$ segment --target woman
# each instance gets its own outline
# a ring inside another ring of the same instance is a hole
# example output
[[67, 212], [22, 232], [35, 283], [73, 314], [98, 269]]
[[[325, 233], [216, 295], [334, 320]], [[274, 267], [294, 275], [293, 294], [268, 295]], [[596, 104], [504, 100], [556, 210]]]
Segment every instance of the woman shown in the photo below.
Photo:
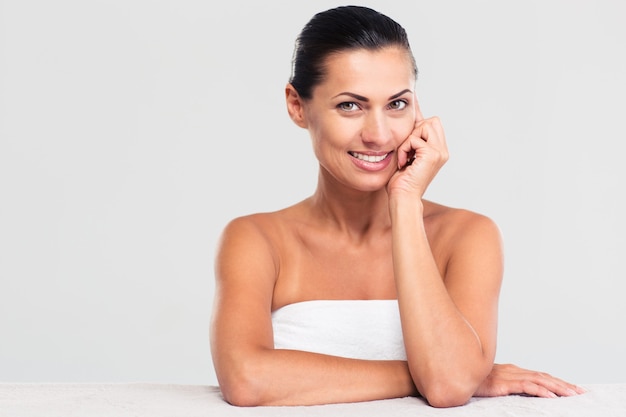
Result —
[[462, 406], [473, 396], [492, 396], [516, 393], [547, 397], [574, 395], [584, 390], [552, 376], [507, 365], [495, 365], [498, 296], [503, 272], [502, 250], [498, 228], [489, 218], [469, 211], [447, 207], [422, 199], [427, 188], [448, 157], [444, 131], [438, 117], [423, 118], [415, 92], [417, 71], [405, 31], [393, 20], [369, 8], [352, 6], [335, 8], [315, 15], [302, 31], [296, 43], [292, 76], [285, 89], [288, 114], [297, 125], [308, 130], [319, 165], [318, 185], [312, 197], [273, 213], [258, 213], [232, 220], [223, 232], [216, 260], [216, 294], [211, 330], [211, 348], [217, 377], [225, 400], [236, 405], [299, 405], [363, 401], [421, 394], [433, 407]]

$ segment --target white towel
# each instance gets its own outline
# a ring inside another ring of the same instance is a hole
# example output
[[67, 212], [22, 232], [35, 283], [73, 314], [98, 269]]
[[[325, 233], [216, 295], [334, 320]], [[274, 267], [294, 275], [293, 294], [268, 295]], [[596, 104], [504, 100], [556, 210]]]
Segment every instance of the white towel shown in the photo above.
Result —
[[358, 359], [381, 360], [407, 360], [404, 346], [397, 300], [315, 300], [289, 304], [273, 312], [272, 319], [274, 334], [274, 344], [276, 349], [287, 349], [313, 352]]

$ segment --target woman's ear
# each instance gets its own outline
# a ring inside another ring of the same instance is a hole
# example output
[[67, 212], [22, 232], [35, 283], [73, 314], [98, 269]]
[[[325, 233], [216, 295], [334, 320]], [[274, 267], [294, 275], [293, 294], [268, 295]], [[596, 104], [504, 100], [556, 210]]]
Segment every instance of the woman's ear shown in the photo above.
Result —
[[307, 124], [304, 110], [304, 106], [303, 99], [299, 95], [295, 88], [289, 83], [288, 83], [285, 90], [287, 109], [290, 117], [298, 126], [303, 128], [307, 128]]

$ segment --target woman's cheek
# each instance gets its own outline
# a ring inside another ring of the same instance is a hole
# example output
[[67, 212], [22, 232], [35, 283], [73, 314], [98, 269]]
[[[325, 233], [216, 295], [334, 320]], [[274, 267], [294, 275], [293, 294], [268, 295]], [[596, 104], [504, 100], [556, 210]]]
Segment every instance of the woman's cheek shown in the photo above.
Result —
[[411, 118], [407, 118], [407, 119], [403, 121], [402, 125], [398, 127], [397, 132], [398, 132], [397, 137], [398, 146], [406, 140], [410, 135], [413, 131], [415, 124], [415, 120]]

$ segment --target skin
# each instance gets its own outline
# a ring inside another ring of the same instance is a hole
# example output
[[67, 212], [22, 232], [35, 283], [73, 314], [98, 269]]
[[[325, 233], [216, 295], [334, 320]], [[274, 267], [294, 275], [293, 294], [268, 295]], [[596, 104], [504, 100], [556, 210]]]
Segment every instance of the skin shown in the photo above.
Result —
[[[406, 52], [400, 48], [390, 47], [377, 51], [357, 50], [340, 52], [327, 57], [325, 79], [313, 91], [313, 98], [303, 101], [291, 84], [285, 90], [287, 109], [294, 123], [309, 131], [319, 166], [318, 184], [313, 196], [280, 211], [248, 215], [232, 220], [223, 231], [216, 258], [216, 292], [211, 327], [211, 348], [217, 377], [225, 400], [236, 405], [302, 405], [365, 401], [421, 394], [433, 407], [461, 406], [473, 396], [496, 396], [517, 393], [546, 397], [573, 395], [584, 392], [581, 388], [546, 374], [508, 365], [495, 365], [498, 298], [503, 274], [502, 246], [498, 228], [488, 217], [465, 210], [447, 207], [422, 199], [426, 189], [448, 158], [445, 134], [439, 118], [423, 118], [415, 92], [415, 78]], [[364, 361], [300, 351], [273, 349], [271, 312], [290, 303], [319, 299], [398, 299], [407, 361]], [[384, 157], [382, 162], [362, 162], [355, 154]]]

